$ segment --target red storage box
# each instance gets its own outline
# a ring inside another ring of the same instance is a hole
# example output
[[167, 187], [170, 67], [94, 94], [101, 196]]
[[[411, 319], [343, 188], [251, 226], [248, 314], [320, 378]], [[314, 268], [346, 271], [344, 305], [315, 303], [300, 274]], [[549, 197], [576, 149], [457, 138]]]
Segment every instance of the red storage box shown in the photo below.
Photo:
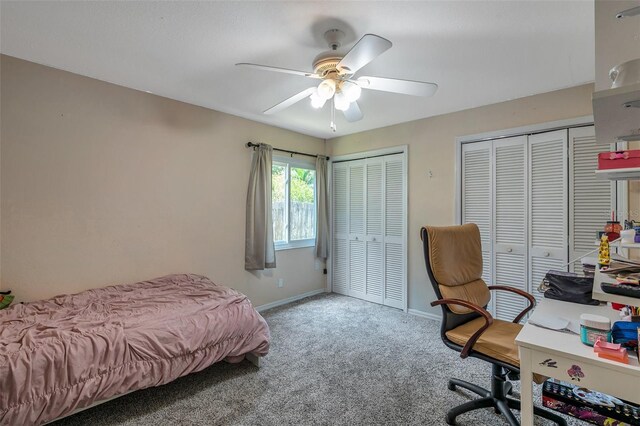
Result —
[[624, 151], [618, 151], [599, 153], [598, 156], [598, 170], [616, 169], [633, 168], [640, 167], [640, 150], [626, 150]]

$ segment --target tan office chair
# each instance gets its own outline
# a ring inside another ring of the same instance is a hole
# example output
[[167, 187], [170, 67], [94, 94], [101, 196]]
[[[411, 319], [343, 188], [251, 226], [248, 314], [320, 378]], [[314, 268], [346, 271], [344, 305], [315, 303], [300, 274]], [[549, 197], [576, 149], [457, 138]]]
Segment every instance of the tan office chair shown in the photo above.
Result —
[[[475, 223], [460, 226], [442, 227], [423, 227], [421, 231], [427, 272], [438, 299], [430, 304], [442, 307], [441, 338], [448, 347], [459, 352], [462, 358], [473, 357], [481, 359], [492, 364], [491, 391], [465, 381], [453, 378], [448, 383], [449, 390], [454, 390], [459, 386], [479, 395], [481, 397], [448, 410], [445, 423], [453, 426], [457, 416], [476, 409], [493, 407], [497, 413], [503, 414], [510, 425], [516, 426], [520, 424], [510, 409], [520, 410], [520, 401], [507, 397], [513, 392], [507, 378], [515, 379], [519, 378], [519, 357], [515, 338], [523, 326], [518, 323], [536, 304], [533, 296], [521, 290], [505, 286], [487, 286], [481, 277], [483, 268], [480, 233]], [[507, 291], [520, 295], [529, 301], [529, 305], [511, 322], [494, 319], [486, 309], [491, 297], [490, 290]], [[535, 414], [553, 421], [560, 425], [566, 426], [566, 420], [553, 413], [535, 406]]]

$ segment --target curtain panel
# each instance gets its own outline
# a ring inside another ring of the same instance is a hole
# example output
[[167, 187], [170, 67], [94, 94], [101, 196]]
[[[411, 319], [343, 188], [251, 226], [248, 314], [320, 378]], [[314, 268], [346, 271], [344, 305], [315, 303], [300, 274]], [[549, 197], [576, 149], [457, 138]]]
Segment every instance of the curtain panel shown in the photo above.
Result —
[[275, 249], [273, 237], [272, 208], [272, 146], [265, 144], [261, 144], [254, 151], [252, 157], [252, 163], [247, 193], [246, 212], [245, 255], [245, 270], [262, 270], [276, 267]]
[[317, 258], [327, 259], [329, 251], [329, 234], [328, 211], [327, 175], [327, 158], [323, 156], [318, 156], [316, 160], [316, 222], [317, 224], [315, 250]]

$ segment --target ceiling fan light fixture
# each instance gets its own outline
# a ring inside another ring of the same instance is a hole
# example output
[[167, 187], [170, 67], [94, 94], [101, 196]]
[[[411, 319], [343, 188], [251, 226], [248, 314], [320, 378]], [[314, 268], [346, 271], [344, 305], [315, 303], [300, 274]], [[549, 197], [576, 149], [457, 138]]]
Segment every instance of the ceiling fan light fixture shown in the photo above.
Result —
[[337, 91], [334, 97], [334, 104], [336, 109], [338, 110], [345, 111], [349, 108], [350, 102], [342, 91]]
[[325, 100], [330, 99], [336, 92], [336, 84], [334, 80], [330, 79], [324, 79], [318, 86], [317, 90], [318, 96]]
[[349, 102], [353, 102], [359, 99], [362, 91], [361, 87], [357, 84], [353, 82], [348, 81], [344, 81], [340, 86], [340, 91], [344, 94], [346, 98]]
[[317, 89], [310, 95], [311, 105], [313, 108], [318, 109], [323, 107], [327, 100], [319, 96]]

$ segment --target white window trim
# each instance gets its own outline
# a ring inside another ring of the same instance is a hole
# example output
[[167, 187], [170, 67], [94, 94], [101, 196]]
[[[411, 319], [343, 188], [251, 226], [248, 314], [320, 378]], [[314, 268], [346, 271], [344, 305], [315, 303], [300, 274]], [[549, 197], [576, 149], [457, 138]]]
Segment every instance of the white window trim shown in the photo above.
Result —
[[[289, 168], [293, 167], [309, 169], [315, 171], [315, 162], [312, 160], [307, 160], [298, 158], [294, 158], [286, 156], [273, 156], [272, 160], [273, 164], [288, 164]], [[274, 243], [276, 251], [314, 247], [316, 239], [315, 237], [311, 239], [295, 240], [287, 242], [276, 242]], [[290, 177], [287, 176], [286, 200], [289, 201], [289, 191]], [[315, 196], [317, 188], [317, 181], [314, 189], [314, 207], [316, 203]], [[287, 205], [287, 209], [291, 206]], [[313, 231], [317, 233], [317, 230]]]

